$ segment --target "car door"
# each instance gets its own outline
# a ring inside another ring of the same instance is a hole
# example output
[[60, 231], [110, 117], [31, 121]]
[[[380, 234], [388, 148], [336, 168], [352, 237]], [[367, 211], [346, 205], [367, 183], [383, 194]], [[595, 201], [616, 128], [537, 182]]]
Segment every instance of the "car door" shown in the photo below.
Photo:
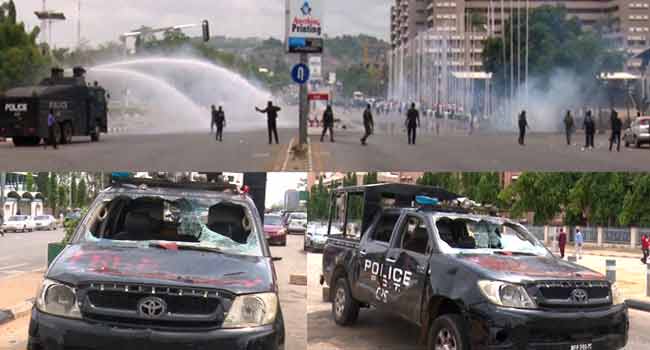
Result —
[[391, 246], [386, 255], [385, 261], [386, 267], [384, 272], [385, 288], [385, 293], [392, 310], [407, 319], [419, 324], [423, 294], [425, 290], [429, 273], [429, 259], [432, 249], [432, 237], [430, 229], [424, 217], [418, 213], [408, 213], [400, 222], [391, 242]]
[[381, 291], [382, 278], [381, 278], [384, 267], [384, 262], [393, 232], [399, 217], [399, 213], [392, 213], [390, 214], [379, 214], [365, 233], [361, 242], [358, 253], [356, 270], [357, 270], [358, 281], [356, 291], [361, 300], [367, 301], [374, 305], [379, 305], [385, 301], [382, 297]]

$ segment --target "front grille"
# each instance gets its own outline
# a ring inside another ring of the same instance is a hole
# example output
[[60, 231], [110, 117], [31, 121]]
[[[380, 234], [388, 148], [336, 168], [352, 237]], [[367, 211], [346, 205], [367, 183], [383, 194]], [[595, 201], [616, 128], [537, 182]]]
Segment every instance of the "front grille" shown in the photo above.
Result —
[[[544, 307], [557, 308], [573, 308], [596, 307], [611, 305], [611, 288], [609, 282], [605, 281], [538, 281], [528, 288], [529, 294], [536, 300], [537, 304]], [[573, 295], [577, 290], [586, 293], [586, 298], [576, 300]]]
[[[149, 327], [174, 328], [178, 327], [201, 328], [215, 328], [220, 326], [233, 300], [234, 296], [228, 292], [218, 290], [198, 288], [184, 288], [138, 284], [92, 283], [79, 287], [80, 292], [79, 296], [82, 301], [82, 312], [85, 318], [96, 321]], [[148, 316], [142, 313], [139, 307], [139, 303], [149, 297], [158, 298], [164, 302], [166, 308], [165, 312], [154, 317]]]

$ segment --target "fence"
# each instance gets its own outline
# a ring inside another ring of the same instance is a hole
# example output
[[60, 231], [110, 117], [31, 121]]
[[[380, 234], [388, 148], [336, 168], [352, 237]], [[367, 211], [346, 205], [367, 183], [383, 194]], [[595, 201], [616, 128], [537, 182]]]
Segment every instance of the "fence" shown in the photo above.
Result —
[[544, 235], [544, 231], [545, 227], [543, 226], [527, 226], [527, 228], [538, 240], [542, 240], [542, 242], [545, 238]]
[[631, 244], [631, 233], [630, 229], [612, 228], [605, 228], [604, 236], [603, 238], [603, 242], [609, 244]]
[[[589, 243], [597, 243], [598, 241], [598, 233], [597, 228], [591, 227], [585, 227], [581, 228], [581, 232], [582, 230], [584, 242]], [[575, 238], [575, 234], [574, 233], [572, 240], [573, 242]]]
[[[616, 228], [612, 227], [602, 228], [602, 236], [599, 238], [599, 228], [595, 227], [581, 227], [580, 229], [583, 234], [584, 243], [623, 246], [631, 247], [633, 239], [633, 229], [629, 228]], [[529, 225], [525, 227], [530, 231], [530, 233], [538, 239], [544, 241], [545, 237], [544, 233], [546, 227], [548, 230], [548, 243], [551, 243], [557, 236], [561, 227], [551, 226], [539, 226]], [[650, 235], [650, 228], [639, 228], [634, 239], [635, 247], [640, 246], [641, 237], [645, 234]], [[570, 244], [575, 242], [575, 228], [570, 228], [568, 236]]]

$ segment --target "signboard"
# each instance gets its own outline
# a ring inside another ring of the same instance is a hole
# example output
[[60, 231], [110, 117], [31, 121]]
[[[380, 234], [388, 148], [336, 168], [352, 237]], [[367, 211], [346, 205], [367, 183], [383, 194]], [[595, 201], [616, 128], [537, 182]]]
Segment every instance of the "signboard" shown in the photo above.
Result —
[[291, 74], [293, 81], [297, 83], [302, 85], [309, 81], [310, 75], [310, 71], [308, 66], [304, 64], [298, 64], [293, 67]]
[[313, 56], [309, 57], [309, 66], [311, 74], [311, 79], [314, 80], [318, 80], [322, 79], [322, 61], [320, 56]]
[[330, 72], [329, 75], [329, 84], [332, 85], [336, 84], [337, 80], [337, 76], [335, 72]]
[[287, 44], [287, 49], [289, 53], [322, 53], [323, 49], [323, 30], [322, 21], [323, 15], [322, 0], [287, 0], [286, 4], [287, 8], [286, 30], [287, 36], [286, 40]]
[[329, 94], [326, 92], [312, 92], [308, 94], [308, 100], [311, 101], [329, 101]]

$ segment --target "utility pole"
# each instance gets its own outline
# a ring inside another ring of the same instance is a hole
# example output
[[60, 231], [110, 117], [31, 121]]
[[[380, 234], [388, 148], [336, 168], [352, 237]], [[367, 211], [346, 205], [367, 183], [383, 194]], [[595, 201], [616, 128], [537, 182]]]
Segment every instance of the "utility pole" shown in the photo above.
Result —
[[0, 217], [4, 218], [4, 210], [5, 198], [5, 194], [4, 190], [5, 190], [6, 177], [6, 173], [4, 172], [0, 172]]
[[525, 100], [526, 106], [528, 109], [529, 97], [529, 87], [528, 83], [529, 73], [529, 13], [530, 7], [529, 0], [525, 0], [526, 2], [526, 36], [525, 59]]
[[77, 46], [80, 47], [81, 45], [81, 9], [82, 3], [81, 5], [82, 0], [78, 0], [78, 9], [77, 36]]
[[[308, 89], [308, 83], [300, 84], [299, 93], [299, 145], [306, 145], [308, 140], [307, 130], [308, 116], [309, 112]], [[309, 64], [308, 53], [300, 53], [300, 63], [307, 65]]]

